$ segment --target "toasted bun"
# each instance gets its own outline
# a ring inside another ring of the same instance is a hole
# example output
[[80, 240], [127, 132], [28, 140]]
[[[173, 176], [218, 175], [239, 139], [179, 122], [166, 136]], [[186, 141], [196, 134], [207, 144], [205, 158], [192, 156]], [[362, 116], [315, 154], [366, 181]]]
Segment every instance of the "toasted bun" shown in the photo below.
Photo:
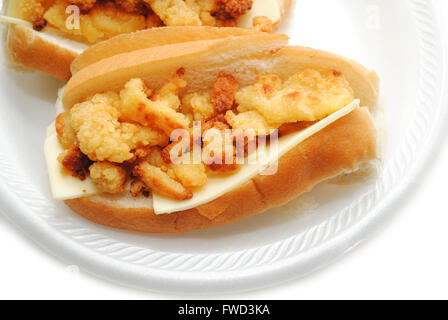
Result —
[[[113, 42], [99, 43], [93, 46], [95, 49], [91, 51], [89, 55], [84, 55], [83, 59], [79, 60], [70, 68], [72, 63], [80, 53], [88, 47], [86, 44], [68, 38], [61, 32], [47, 28], [42, 32], [38, 32], [26, 25], [11, 25], [8, 35], [8, 48], [14, 61], [28, 68], [38, 70], [60, 79], [67, 80], [75, 73], [85, 66], [106, 57], [120, 53], [132, 51], [137, 49], [188, 41], [214, 39], [236, 35], [240, 35], [252, 32], [247, 29], [234, 28], [190, 27], [181, 27], [176, 31], [177, 27], [168, 27], [148, 29], [143, 31], [119, 36]], [[279, 0], [282, 20], [275, 24], [275, 29], [279, 26], [290, 6], [291, 0]], [[198, 30], [203, 28], [209, 28], [208, 32]], [[153, 32], [159, 29], [168, 29], [160, 32]], [[143, 35], [147, 31], [149, 35]], [[197, 32], [192, 29], [198, 28]]]
[[147, 199], [147, 206], [136, 206], [135, 200], [130, 197], [111, 199], [98, 196], [64, 201], [68, 206], [82, 216], [96, 223], [116, 228], [142, 232], [161, 233], [177, 233], [210, 228], [226, 225], [260, 213], [270, 208], [282, 205], [310, 190], [318, 183], [341, 174], [342, 172], [354, 170], [358, 164], [367, 162], [376, 158], [376, 136], [374, 124], [367, 108], [360, 108], [337, 121], [291, 150], [280, 159], [278, 172], [271, 176], [257, 176], [237, 189], [205, 205], [186, 211], [163, 215], [155, 215], [151, 205], [151, 199]]
[[[291, 150], [279, 160], [278, 173], [270, 176], [258, 176], [231, 192], [209, 203], [187, 211], [164, 215], [154, 215], [151, 199], [134, 199], [130, 196], [118, 197], [98, 196], [65, 201], [67, 205], [82, 216], [97, 223], [117, 228], [145, 232], [184, 232], [215, 227], [235, 222], [262, 212], [273, 207], [280, 206], [307, 191], [320, 182], [355, 169], [358, 165], [368, 163], [376, 158], [376, 130], [368, 108], [360, 108], [334, 123]], [[288, 39], [281, 35], [255, 33], [230, 38], [189, 42], [137, 50], [113, 56], [88, 65], [74, 75], [67, 85], [63, 95], [63, 103], [66, 110], [94, 93], [120, 89], [130, 78], [141, 77], [152, 88], [159, 88], [181, 67], [185, 68], [189, 92], [209, 89], [220, 71], [230, 72], [236, 77], [242, 86], [251, 84], [258, 74], [275, 73], [284, 79], [305, 68], [327, 69], [341, 71], [354, 89], [356, 98], [361, 99], [363, 105], [375, 107], [378, 97], [378, 79], [375, 73], [350, 60], [330, 53], [302, 47], [285, 47]]]
[[74, 59], [87, 47], [72, 40], [65, 39], [56, 34], [48, 33], [38, 32], [27, 26], [23, 25], [11, 25], [7, 37], [7, 45], [13, 61], [26, 67], [32, 69], [36, 69], [59, 79], [67, 81], [71, 77], [70, 66]]
[[123, 53], [160, 46], [179, 43], [202, 40], [209, 40], [253, 34], [255, 32], [247, 29], [235, 28], [194, 27], [163, 27], [144, 30], [133, 33], [120, 35], [92, 46], [76, 59], [71, 66], [72, 75], [76, 73], [83, 68], [100, 60]]

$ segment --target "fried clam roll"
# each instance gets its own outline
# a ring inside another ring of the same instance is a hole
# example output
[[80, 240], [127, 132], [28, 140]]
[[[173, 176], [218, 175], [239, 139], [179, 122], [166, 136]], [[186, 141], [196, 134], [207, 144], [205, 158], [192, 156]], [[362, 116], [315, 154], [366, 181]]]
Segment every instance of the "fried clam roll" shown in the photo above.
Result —
[[[87, 176], [83, 185], [90, 183], [87, 195], [79, 188], [68, 196], [59, 196], [54, 188], [55, 198], [62, 200], [77, 213], [94, 222], [116, 228], [143, 232], [172, 233], [212, 228], [233, 223], [285, 204], [324, 181], [375, 163], [377, 159], [377, 134], [372, 115], [378, 101], [378, 79], [375, 73], [353, 61], [331, 53], [304, 47], [288, 46], [286, 36], [261, 33], [228, 38], [185, 42], [158, 47], [149, 47], [111, 56], [89, 64], [77, 72], [68, 83], [62, 95], [62, 101], [65, 111], [56, 124], [57, 132], [49, 131], [49, 137], [56, 137], [60, 149], [77, 148], [92, 162], [94, 177]], [[256, 151], [264, 139], [271, 139], [275, 131], [278, 136], [277, 170], [269, 174], [260, 174], [270, 162], [262, 162], [251, 165], [245, 162], [251, 157], [250, 141], [257, 138]], [[239, 130], [253, 129], [251, 135], [245, 136], [240, 149], [237, 143]], [[223, 140], [209, 140], [207, 133], [211, 131]], [[193, 162], [196, 148], [200, 150], [199, 162]], [[229, 150], [224, 159], [216, 150]], [[47, 161], [56, 159], [57, 155], [47, 153]], [[186, 134], [172, 138], [177, 129]], [[177, 156], [191, 161], [177, 162]], [[66, 174], [64, 179], [80, 179]], [[117, 43], [110, 39], [110, 47]], [[243, 164], [234, 160], [243, 158]]]
[[[126, 37], [144, 39], [143, 46], [160, 45], [196, 39], [214, 39], [244, 33], [244, 30], [234, 30], [238, 27], [243, 28], [247, 31], [252, 30], [271, 32], [278, 26], [289, 7], [290, 0], [100, 0], [8, 0], [5, 5], [0, 21], [9, 25], [7, 43], [11, 58], [15, 64], [41, 71], [59, 79], [68, 80], [71, 76], [70, 66], [74, 59], [87, 48], [117, 36], [126, 36], [120, 40], [126, 42]], [[184, 29], [176, 31], [172, 30], [143, 37], [137, 32], [147, 30], [178, 26], [205, 27], [216, 27], [220, 29], [234, 29], [220, 32], [211, 30], [207, 33]], [[119, 50], [135, 49], [139, 42], [135, 42], [133, 47], [128, 48], [124, 46]]]

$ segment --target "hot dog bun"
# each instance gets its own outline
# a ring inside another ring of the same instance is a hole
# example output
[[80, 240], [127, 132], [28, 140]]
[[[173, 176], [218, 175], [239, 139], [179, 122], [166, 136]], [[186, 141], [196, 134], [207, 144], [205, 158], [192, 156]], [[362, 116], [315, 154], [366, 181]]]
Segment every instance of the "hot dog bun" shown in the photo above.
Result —
[[[289, 152], [280, 159], [278, 172], [272, 176], [258, 176], [235, 190], [208, 204], [186, 211], [163, 215], [155, 215], [149, 200], [147, 207], [137, 207], [133, 197], [109, 198], [97, 196], [64, 201], [70, 208], [82, 216], [96, 223], [115, 228], [141, 232], [156, 233], [179, 233], [221, 226], [236, 222], [265, 211], [273, 207], [280, 206], [290, 201], [300, 195], [311, 190], [316, 184], [339, 175], [344, 172], [354, 170], [357, 165], [368, 162], [376, 158], [376, 139], [375, 128], [369, 112], [366, 108], [360, 108], [310, 138]], [[216, 217], [211, 219], [211, 215]]]
[[7, 37], [7, 46], [13, 62], [27, 68], [34, 69], [41, 71], [56, 78], [66, 81], [71, 77], [70, 66], [74, 60], [87, 46], [72, 40], [67, 39], [63, 37], [58, 33], [42, 32], [37, 32], [30, 27], [25, 25], [11, 25]]
[[[76, 72], [83, 66], [97, 60], [96, 52], [107, 53], [110, 47], [97, 45], [96, 51], [91, 51], [91, 56], [87, 55], [70, 69], [71, 64], [79, 54], [89, 47], [87, 44], [67, 35], [51, 27], [47, 27], [42, 31], [34, 31], [30, 23], [20, 23], [17, 5], [14, 2], [14, 9], [4, 13], [17, 19], [18, 24], [14, 23], [10, 24], [7, 37], [7, 46], [13, 62], [28, 68], [38, 70], [65, 81], [71, 77], [71, 71]], [[163, 27], [166, 31], [151, 33], [158, 28], [144, 30], [154, 35], [154, 39], [150, 36], [142, 36], [138, 32], [130, 34], [123, 34], [121, 38], [115, 40], [125, 45], [113, 47], [115, 51], [108, 54], [116, 54], [123, 50], [128, 51], [140, 48], [154, 46], [186, 41], [210, 39], [215, 39], [232, 35], [239, 35], [249, 31], [249, 29], [238, 30], [238, 28], [210, 28], [210, 32], [197, 32], [191, 29], [181, 27], [182, 31]], [[277, 0], [281, 17], [274, 25], [276, 29], [290, 7], [290, 0]], [[143, 42], [133, 41], [133, 45], [129, 46], [125, 41], [132, 38], [144, 40]]]
[[[129, 196], [117, 197], [96, 196], [64, 201], [68, 206], [81, 215], [94, 222], [116, 228], [144, 232], [185, 232], [216, 227], [235, 222], [262, 212], [270, 208], [282, 205], [313, 188], [318, 183], [355, 169], [362, 164], [368, 164], [377, 158], [377, 143], [375, 126], [368, 108], [359, 108], [322, 130], [294, 148], [280, 158], [278, 173], [270, 176], [257, 176], [236, 189], [213, 201], [187, 211], [164, 215], [155, 215], [149, 199], [142, 203]], [[112, 56], [89, 65], [76, 73], [67, 85], [62, 98], [64, 106], [67, 110], [91, 94], [120, 88], [131, 77], [142, 77], [150, 87], [159, 88], [178, 68], [185, 67], [189, 91], [209, 89], [219, 71], [231, 72], [242, 85], [250, 84], [258, 74], [274, 73], [285, 79], [304, 68], [327, 69], [342, 72], [354, 90], [356, 98], [361, 100], [361, 104], [374, 109], [378, 98], [378, 79], [375, 73], [352, 61], [330, 53], [303, 47], [285, 47], [287, 39], [281, 35], [254, 34], [224, 39], [196, 41], [138, 50]]]

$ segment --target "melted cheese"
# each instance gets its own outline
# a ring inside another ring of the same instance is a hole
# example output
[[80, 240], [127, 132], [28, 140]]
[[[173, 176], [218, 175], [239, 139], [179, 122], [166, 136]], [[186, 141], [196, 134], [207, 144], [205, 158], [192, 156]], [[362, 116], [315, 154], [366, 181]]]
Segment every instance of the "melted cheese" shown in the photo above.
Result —
[[285, 0], [263, 0], [261, 1], [254, 1], [252, 8], [249, 12], [239, 18], [238, 22], [238, 26], [244, 28], [252, 28], [253, 24], [253, 18], [260, 16], [265, 16], [271, 20], [273, 24], [278, 23], [281, 17], [281, 7]]
[[355, 100], [350, 104], [302, 131], [297, 132], [281, 137], [278, 141], [276, 152], [272, 152], [267, 146], [265, 156], [255, 164], [245, 163], [238, 172], [230, 176], [224, 177], [209, 177], [206, 185], [199, 190], [195, 192], [193, 198], [189, 200], [179, 201], [165, 197], [155, 193], [153, 195], [153, 206], [156, 214], [165, 214], [187, 210], [210, 202], [242, 185], [276, 163], [278, 158], [282, 156], [297, 145], [328, 126], [332, 123], [350, 113], [359, 106], [360, 100]]
[[55, 125], [54, 123], [47, 128], [47, 136], [44, 147], [46, 161], [53, 198], [57, 200], [63, 200], [79, 198], [81, 197], [94, 195], [98, 193], [97, 189], [90, 178], [82, 181], [69, 175], [63, 174], [61, 170], [62, 166], [57, 159], [59, 154], [63, 151], [63, 149], [58, 140]]

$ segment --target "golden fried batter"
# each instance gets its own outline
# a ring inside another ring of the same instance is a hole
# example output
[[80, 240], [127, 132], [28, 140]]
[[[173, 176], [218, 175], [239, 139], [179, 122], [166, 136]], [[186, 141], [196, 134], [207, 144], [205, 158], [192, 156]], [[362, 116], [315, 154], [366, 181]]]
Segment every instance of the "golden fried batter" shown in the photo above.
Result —
[[147, 15], [146, 20], [146, 27], [147, 29], [152, 28], [165, 26], [162, 20], [160, 19], [158, 15], [154, 13], [151, 13]]
[[126, 184], [127, 176], [126, 170], [115, 164], [106, 161], [104, 162], [97, 162], [89, 167], [90, 175], [92, 180], [100, 192], [111, 194], [118, 194], [123, 192]]
[[[233, 130], [239, 130], [246, 131], [251, 130], [257, 135], [262, 135], [269, 134], [271, 129], [277, 129], [280, 125], [272, 125], [268, 124], [266, 120], [256, 111], [249, 111], [240, 113], [237, 115], [232, 111], [228, 111], [225, 116], [228, 123], [229, 123]], [[249, 132], [246, 133], [249, 134]]]
[[144, 1], [142, 0], [115, 0], [115, 3], [126, 12], [131, 13], [142, 15], [147, 15], [150, 11], [149, 5]]
[[183, 114], [175, 111], [180, 107], [180, 101], [175, 92], [179, 89], [177, 79], [173, 86], [167, 85], [157, 96], [162, 100], [157, 100], [153, 101], [147, 98], [144, 88], [144, 82], [140, 79], [132, 79], [126, 84], [124, 89], [120, 92], [121, 102], [119, 109], [121, 113], [121, 121], [129, 121], [136, 122], [144, 126], [150, 126], [158, 129], [165, 133], [167, 136], [171, 135], [172, 131], [176, 129], [184, 129], [188, 128], [189, 122], [188, 118]]
[[202, 164], [185, 164], [173, 165], [174, 173], [176, 177], [180, 181], [182, 185], [188, 188], [191, 187], [200, 187], [206, 184], [207, 178], [206, 170], [205, 166], [201, 163]]
[[58, 139], [60, 143], [64, 149], [70, 149], [78, 146], [78, 142], [76, 137], [76, 133], [74, 129], [71, 124], [71, 117], [69, 112], [65, 112], [60, 114], [56, 118], [55, 124], [57, 135], [58, 135]]
[[201, 94], [199, 93], [193, 93], [185, 96], [182, 100], [182, 104], [181, 111], [185, 114], [189, 116], [192, 120], [201, 121], [206, 121], [215, 116], [215, 110], [214, 106], [211, 102], [211, 98], [210, 93]]
[[212, 15], [216, 17], [217, 19], [222, 20], [229, 20], [236, 19], [241, 16], [245, 14], [246, 12], [252, 8], [253, 0], [216, 0], [216, 8]]
[[273, 32], [273, 23], [268, 17], [264, 16], [258, 16], [254, 18], [253, 19], [253, 29], [257, 31], [270, 33]]
[[216, 0], [185, 0], [185, 2], [199, 17], [203, 25], [210, 26], [222, 26], [220, 22], [216, 18], [212, 16], [212, 12], [216, 9]]
[[203, 128], [203, 140], [202, 159], [206, 166], [214, 172], [225, 173], [232, 172], [240, 168], [236, 162], [235, 157], [236, 151], [235, 149], [233, 135], [230, 131], [230, 126], [222, 120], [223, 116], [218, 116], [218, 117], [206, 122]]
[[97, 0], [63, 0], [69, 4], [72, 4], [77, 6], [81, 9], [79, 10], [86, 11], [92, 9], [97, 2]]
[[[152, 154], [145, 160], [150, 164], [161, 169], [162, 171], [167, 173], [169, 177], [181, 183], [186, 188], [203, 186], [207, 181], [206, 167], [201, 163], [196, 164], [192, 163], [185, 164], [183, 163], [176, 164], [172, 163], [170, 152], [173, 146], [174, 146], [178, 143], [174, 142], [162, 150], [158, 148], [152, 148]], [[190, 160], [192, 160], [191, 151], [187, 151], [190, 153]]]
[[92, 162], [89, 159], [85, 154], [83, 154], [79, 148], [76, 147], [66, 150], [59, 155], [58, 159], [63, 167], [63, 171], [81, 180], [85, 180], [88, 172], [88, 169]]
[[167, 162], [164, 161], [161, 148], [157, 147], [152, 147], [151, 150], [150, 154], [146, 157], [146, 161], [150, 164], [157, 167], [162, 168], [163, 171], [167, 171], [168, 169]]
[[236, 93], [236, 100], [239, 112], [256, 111], [265, 118], [270, 125], [276, 126], [280, 124], [301, 121], [314, 121], [319, 120], [345, 106], [354, 100], [354, 94], [352, 89], [341, 73], [333, 71], [318, 72], [317, 70], [307, 69], [292, 76], [283, 83], [277, 76], [270, 75], [257, 78], [257, 84], [243, 88]]
[[147, 162], [142, 162], [134, 167], [134, 175], [140, 178], [144, 182], [146, 186], [150, 188], [154, 191], [163, 195], [174, 198], [178, 200], [184, 200], [191, 199], [193, 196], [192, 192], [188, 190], [180, 183], [170, 177], [167, 173], [163, 171], [159, 168], [151, 165]]
[[150, 191], [146, 186], [143, 181], [142, 181], [139, 179], [134, 179], [131, 184], [130, 188], [130, 192], [133, 197], [137, 197], [141, 195], [142, 195], [145, 197], [149, 197], [150, 193]]
[[120, 102], [118, 95], [111, 92], [107, 94], [97, 94], [91, 100], [75, 105], [70, 111], [73, 127], [77, 133], [77, 137], [81, 149], [92, 161], [109, 161], [119, 163], [129, 160], [134, 156], [131, 151], [141, 146], [164, 145], [168, 143], [168, 137], [156, 130], [136, 124], [123, 122], [118, 121], [120, 114], [116, 107]]
[[198, 26], [202, 25], [199, 15], [182, 0], [144, 0], [149, 3], [152, 9], [167, 26]]
[[46, 22], [44, 18], [44, 14], [46, 9], [45, 7], [47, 0], [23, 0], [20, 4], [22, 18], [32, 23], [35, 30], [40, 31], [46, 26]]
[[235, 100], [235, 93], [238, 91], [239, 85], [235, 78], [232, 75], [221, 72], [218, 76], [217, 80], [214, 86], [213, 92], [211, 96], [211, 101], [214, 106], [217, 113], [221, 113], [231, 109]]
[[93, 43], [110, 38], [117, 35], [141, 30], [146, 28], [146, 20], [145, 16], [129, 13], [119, 8], [112, 2], [99, 3], [86, 13], [80, 15], [79, 28], [67, 29], [66, 21], [68, 17], [66, 13], [67, 3], [61, 0], [58, 0], [45, 12], [44, 17], [47, 22], [54, 27], [68, 34], [84, 37], [88, 42]]

